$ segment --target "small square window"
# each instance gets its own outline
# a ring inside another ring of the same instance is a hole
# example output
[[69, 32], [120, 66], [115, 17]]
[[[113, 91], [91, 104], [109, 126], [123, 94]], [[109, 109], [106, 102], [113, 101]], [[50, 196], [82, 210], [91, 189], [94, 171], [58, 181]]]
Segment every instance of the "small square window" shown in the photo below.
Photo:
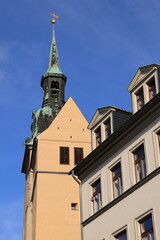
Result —
[[78, 203], [71, 203], [71, 210], [78, 210]]

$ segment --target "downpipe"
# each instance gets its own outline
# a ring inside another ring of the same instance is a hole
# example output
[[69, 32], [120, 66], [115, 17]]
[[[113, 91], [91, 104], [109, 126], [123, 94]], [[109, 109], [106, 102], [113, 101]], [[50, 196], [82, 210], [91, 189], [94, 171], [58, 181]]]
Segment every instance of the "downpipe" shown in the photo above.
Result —
[[74, 172], [72, 169], [72, 174], [71, 174], [74, 180], [79, 184], [79, 188], [80, 202], [80, 221], [81, 235], [81, 240], [84, 240], [83, 228], [81, 223], [82, 223], [83, 218], [82, 205], [82, 186], [80, 181], [75, 177]]

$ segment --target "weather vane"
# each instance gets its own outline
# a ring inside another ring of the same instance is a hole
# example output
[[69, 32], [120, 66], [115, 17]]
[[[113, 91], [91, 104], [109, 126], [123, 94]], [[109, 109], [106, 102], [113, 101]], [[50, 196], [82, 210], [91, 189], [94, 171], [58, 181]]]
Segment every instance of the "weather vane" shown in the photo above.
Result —
[[[52, 13], [50, 13], [51, 15], [52, 16], [57, 19], [58, 17], [59, 19], [59, 16]], [[56, 23], [56, 20], [54, 19], [52, 19], [51, 23], [54, 24]]]

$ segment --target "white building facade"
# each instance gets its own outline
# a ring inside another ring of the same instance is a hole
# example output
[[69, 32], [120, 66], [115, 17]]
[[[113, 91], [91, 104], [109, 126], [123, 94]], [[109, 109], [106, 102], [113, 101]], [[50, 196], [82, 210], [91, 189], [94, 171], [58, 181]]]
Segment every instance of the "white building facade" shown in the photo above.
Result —
[[[99, 108], [89, 124], [92, 134], [92, 145], [93, 151], [72, 170], [72, 174], [76, 174], [81, 182], [80, 188], [81, 190], [81, 223], [83, 231], [82, 240], [158, 240], [160, 239], [160, 189], [159, 185], [160, 181], [160, 70], [159, 72], [160, 65], [154, 64], [139, 68], [128, 88], [131, 94], [133, 110], [133, 114], [123, 110], [112, 107]], [[116, 119], [113, 117], [116, 111], [117, 111]], [[110, 124], [106, 126], [109, 118]]]

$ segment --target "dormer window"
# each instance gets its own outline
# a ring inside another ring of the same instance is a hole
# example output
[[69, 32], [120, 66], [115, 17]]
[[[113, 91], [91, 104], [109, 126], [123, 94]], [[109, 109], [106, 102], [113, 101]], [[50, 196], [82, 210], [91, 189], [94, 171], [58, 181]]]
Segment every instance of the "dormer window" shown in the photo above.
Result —
[[99, 126], [95, 131], [95, 137], [96, 143], [96, 147], [100, 145], [101, 141], [101, 129]]
[[128, 91], [131, 93], [133, 110], [133, 114], [137, 111], [142, 108], [144, 104], [146, 104], [160, 92], [160, 75], [159, 73], [160, 69], [160, 65], [156, 64], [149, 64], [151, 65], [144, 66], [139, 68], [131, 82], [128, 88]]
[[142, 88], [136, 93], [137, 103], [137, 110], [141, 109], [144, 105], [144, 97], [143, 88]]
[[105, 129], [105, 138], [108, 138], [111, 134], [111, 128], [110, 117], [105, 123], [104, 121]]
[[156, 94], [156, 90], [155, 81], [154, 77], [146, 84], [148, 85], [149, 95], [149, 100], [151, 100]]

